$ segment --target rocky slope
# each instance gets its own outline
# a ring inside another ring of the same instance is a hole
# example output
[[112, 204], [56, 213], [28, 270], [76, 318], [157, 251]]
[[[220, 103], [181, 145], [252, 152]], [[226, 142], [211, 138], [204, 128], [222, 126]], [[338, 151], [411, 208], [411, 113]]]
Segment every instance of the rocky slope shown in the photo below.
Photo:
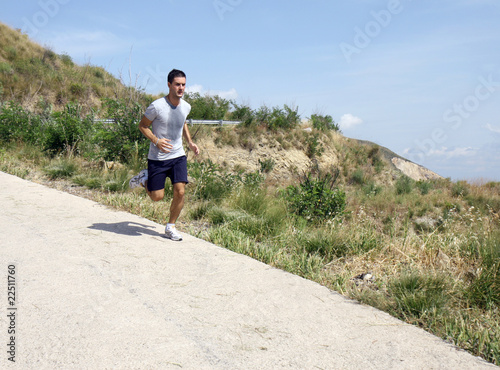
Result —
[[[243, 170], [251, 172], [260, 170], [263, 162], [273, 163], [272, 169], [267, 176], [267, 180], [279, 185], [287, 185], [296, 181], [297, 177], [308, 172], [311, 168], [315, 167], [324, 172], [339, 171], [347, 183], [356, 169], [360, 169], [375, 180], [375, 182], [387, 184], [392, 182], [403, 174], [416, 181], [421, 180], [441, 179], [441, 176], [392, 152], [388, 149], [371, 142], [352, 139], [347, 138], [340, 134], [332, 132], [328, 135], [323, 135], [320, 140], [322, 154], [311, 158], [307, 154], [306, 144], [298, 140], [290, 140], [285, 146], [281, 137], [270, 134], [253, 136], [251, 145], [223, 145], [211, 135], [195, 138], [195, 140], [202, 150], [199, 159], [203, 160], [208, 159], [217, 164], [232, 170]], [[374, 170], [375, 157], [381, 164], [378, 171]], [[233, 128], [224, 128], [228, 131]]]

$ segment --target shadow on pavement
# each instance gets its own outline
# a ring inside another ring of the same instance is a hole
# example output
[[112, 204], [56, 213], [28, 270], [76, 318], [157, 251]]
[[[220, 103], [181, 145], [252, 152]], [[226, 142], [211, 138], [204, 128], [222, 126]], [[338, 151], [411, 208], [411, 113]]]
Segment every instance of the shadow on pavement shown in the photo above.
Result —
[[139, 236], [145, 234], [155, 236], [163, 236], [163, 234], [159, 233], [155, 230], [153, 226], [132, 222], [118, 222], [116, 223], [95, 223], [91, 226], [88, 227], [89, 229], [106, 231], [124, 235], [135, 236]]

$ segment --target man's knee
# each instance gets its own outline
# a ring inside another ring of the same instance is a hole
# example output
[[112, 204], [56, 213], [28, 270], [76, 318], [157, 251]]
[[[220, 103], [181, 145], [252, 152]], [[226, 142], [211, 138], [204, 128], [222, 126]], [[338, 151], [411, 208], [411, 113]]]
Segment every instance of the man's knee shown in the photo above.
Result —
[[183, 183], [178, 183], [180, 184], [175, 184], [175, 186], [173, 188], [174, 196], [181, 198], [183, 198], [185, 194], [185, 184]]
[[156, 190], [158, 191], [154, 191], [148, 192], [148, 194], [152, 200], [156, 202], [157, 201], [161, 201], [164, 197], [164, 190]]

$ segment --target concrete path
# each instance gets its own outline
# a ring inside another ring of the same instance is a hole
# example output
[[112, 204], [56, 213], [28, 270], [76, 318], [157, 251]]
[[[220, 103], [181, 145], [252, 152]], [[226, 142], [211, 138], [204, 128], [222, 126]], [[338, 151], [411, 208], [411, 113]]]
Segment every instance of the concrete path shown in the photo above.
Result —
[[[385, 369], [468, 369], [497, 368], [417, 328], [403, 323], [378, 310], [358, 304], [317, 284], [187, 235], [181, 243], [162, 238], [163, 226], [128, 213], [115, 211], [88, 200], [0, 173], [0, 276], [0, 344], [0, 368], [41, 369]], [[8, 275], [15, 276], [15, 300], [8, 298]]]

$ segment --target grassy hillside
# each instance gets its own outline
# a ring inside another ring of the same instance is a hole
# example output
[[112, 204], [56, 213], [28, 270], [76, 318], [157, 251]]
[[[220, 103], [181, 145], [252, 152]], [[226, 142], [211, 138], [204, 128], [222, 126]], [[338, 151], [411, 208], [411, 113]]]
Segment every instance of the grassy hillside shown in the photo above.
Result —
[[100, 107], [102, 98], [126, 99], [132, 101], [140, 101], [148, 99], [147, 95], [141, 93], [133, 88], [126, 87], [116, 78], [101, 67], [89, 65], [80, 66], [75, 64], [70, 55], [59, 55], [51, 50], [31, 41], [27, 35], [4, 24], [0, 23], [0, 100], [18, 102], [24, 107], [33, 110], [41, 110], [49, 103], [57, 110], [61, 110], [68, 102], [77, 101], [85, 108]]
[[[500, 364], [500, 182], [471, 183], [434, 177], [379, 145], [343, 137], [331, 117], [314, 115], [304, 127], [296, 110], [286, 106], [254, 110], [217, 97], [202, 97], [195, 94], [187, 97], [193, 107], [192, 118], [207, 119], [229, 118], [243, 121], [239, 126], [221, 127], [193, 126], [190, 131], [203, 152], [196, 159], [188, 151], [190, 184], [187, 188], [187, 201], [179, 225], [180, 229], [219, 245], [312, 280], [427, 330], [493, 363]], [[23, 34], [3, 26], [0, 50], [0, 80], [2, 87], [0, 110], [0, 170], [94, 199], [115, 208], [138, 214], [160, 223], [166, 221], [171, 197], [169, 186], [165, 201], [152, 203], [142, 191], [128, 189], [128, 180], [144, 166], [148, 144], [137, 130], [137, 122], [149, 97], [124, 86], [100, 67], [74, 65], [69, 56], [61, 56], [30, 42]], [[96, 121], [95, 112], [114, 119], [113, 125]]]

